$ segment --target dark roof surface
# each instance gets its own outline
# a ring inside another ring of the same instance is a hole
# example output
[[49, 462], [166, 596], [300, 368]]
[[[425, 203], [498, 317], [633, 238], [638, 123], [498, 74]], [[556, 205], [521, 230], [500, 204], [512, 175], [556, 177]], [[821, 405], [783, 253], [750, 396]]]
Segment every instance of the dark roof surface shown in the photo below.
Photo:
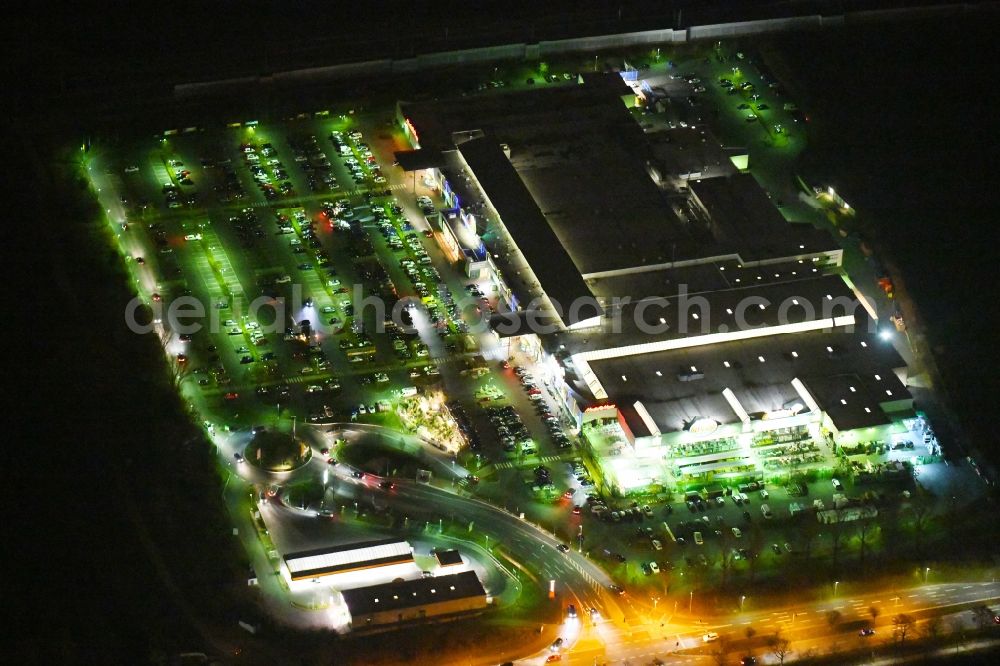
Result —
[[396, 151], [394, 155], [400, 167], [405, 171], [421, 170], [436, 167], [442, 167], [445, 163], [445, 159], [440, 151], [432, 150], [419, 149], [413, 150]]
[[438, 550], [434, 552], [439, 563], [443, 566], [457, 565], [462, 563], [462, 559], [459, 551], [452, 549], [448, 550]]
[[286, 560], [346, 551], [357, 550], [378, 546], [398, 543], [402, 540], [395, 538], [382, 539], [354, 542], [286, 554], [284, 558]]
[[612, 402], [624, 409], [633, 429], [642, 429], [631, 406], [639, 399], [662, 432], [681, 431], [685, 422], [700, 417], [712, 418], [721, 423], [733, 423], [739, 420], [722, 394], [725, 388], [730, 388], [750, 415], [781, 409], [792, 403], [802, 402], [790, 381], [800, 379], [822, 409], [829, 414], [838, 428], [844, 430], [884, 424], [889, 420], [880, 407], [881, 403], [909, 399], [910, 395], [893, 370], [906, 364], [891, 345], [864, 331], [849, 332], [841, 329], [830, 332], [822, 331], [773, 336], [590, 362]]
[[471, 597], [484, 597], [486, 593], [474, 570], [443, 576], [404, 581], [344, 590], [342, 592], [346, 604], [352, 616], [356, 617], [372, 613], [395, 610]]
[[827, 232], [807, 225], [793, 225], [786, 220], [764, 189], [749, 172], [689, 182], [689, 187], [710, 215], [713, 234], [721, 247], [734, 249], [745, 262], [838, 249], [837, 241]]
[[[823, 320], [853, 313], [860, 326], [867, 322], [868, 315], [840, 276], [818, 274], [801, 279], [755, 280], [753, 272], [741, 272], [742, 282], [716, 285], [713, 277], [691, 275], [693, 281], [663, 282], [660, 296], [629, 290], [621, 293], [634, 299], [619, 309], [609, 307], [611, 314], [599, 327], [556, 333], [549, 344], [562, 347], [571, 355], [715, 333], [731, 333], [763, 327]], [[690, 292], [680, 291], [690, 286]], [[704, 267], [696, 267], [701, 274]]]
[[487, 197], [537, 278], [541, 288], [549, 298], [558, 302], [564, 310], [563, 321], [568, 325], [576, 322], [569, 315], [569, 307], [577, 298], [593, 297], [580, 273], [498, 143], [492, 139], [485, 137], [461, 143], [459, 150]]

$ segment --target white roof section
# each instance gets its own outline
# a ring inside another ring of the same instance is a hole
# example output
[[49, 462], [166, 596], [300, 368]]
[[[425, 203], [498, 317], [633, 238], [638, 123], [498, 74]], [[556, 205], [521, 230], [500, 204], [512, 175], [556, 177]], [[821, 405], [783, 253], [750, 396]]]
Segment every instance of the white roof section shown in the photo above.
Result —
[[351, 565], [382, 560], [392, 560], [412, 555], [412, 548], [408, 542], [404, 541], [387, 543], [380, 543], [373, 545], [366, 545], [358, 548], [322, 553], [315, 553], [299, 557], [293, 556], [286, 559], [286, 564], [293, 578], [297, 573], [319, 570], [347, 568]]

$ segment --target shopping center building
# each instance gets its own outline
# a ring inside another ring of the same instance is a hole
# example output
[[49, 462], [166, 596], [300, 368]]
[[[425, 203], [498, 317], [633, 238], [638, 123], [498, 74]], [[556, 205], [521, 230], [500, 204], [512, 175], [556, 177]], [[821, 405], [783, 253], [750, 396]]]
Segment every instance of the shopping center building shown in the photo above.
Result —
[[880, 332], [877, 312], [842, 272], [842, 249], [828, 232], [786, 217], [746, 167], [746, 150], [725, 148], [699, 126], [648, 133], [640, 123], [636, 93], [618, 74], [594, 74], [565, 85], [397, 106], [398, 119], [414, 148], [396, 154], [400, 166], [436, 186], [447, 204], [428, 218], [445, 253], [502, 306], [491, 322], [504, 353], [532, 362], [534, 374], [588, 438], [618, 490], [726, 475], [759, 475], [784, 466], [823, 465], [837, 442], [888, 437], [913, 416], [905, 362]]

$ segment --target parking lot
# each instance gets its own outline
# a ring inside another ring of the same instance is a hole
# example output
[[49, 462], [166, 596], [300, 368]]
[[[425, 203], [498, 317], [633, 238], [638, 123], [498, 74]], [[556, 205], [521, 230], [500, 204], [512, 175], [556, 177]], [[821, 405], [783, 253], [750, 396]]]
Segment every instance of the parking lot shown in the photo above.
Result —
[[[393, 167], [393, 151], [409, 146], [387, 116], [329, 113], [263, 125], [251, 123], [205, 131], [183, 131], [94, 154], [91, 169], [119, 241], [143, 299], [157, 312], [190, 295], [206, 308], [208, 327], [191, 333], [165, 327], [163, 339], [180, 387], [206, 418], [218, 424], [244, 428], [264, 423], [360, 421], [401, 428], [398, 401], [416, 389], [442, 388], [447, 407], [470, 448], [456, 460], [472, 472], [477, 493], [550, 529], [566, 543], [586, 552], [624, 582], [657, 587], [678, 584], [672, 570], [700, 580], [737, 574], [753, 576], [816, 548], [829, 550], [829, 533], [803, 527], [816, 524], [817, 499], [832, 509], [835, 491], [828, 478], [809, 485], [807, 497], [792, 496], [782, 484], [741, 491], [738, 485], [689, 504], [683, 496], [609, 502], [601, 511], [596, 470], [584, 466], [557, 402], [515, 350], [482, 349], [467, 332], [474, 319], [499, 307], [494, 297], [466, 278], [441, 252], [423, 216], [443, 204], [438, 192]], [[687, 106], [673, 107], [654, 121], [681, 124], [729, 104], [734, 108], [714, 115], [722, 134], [766, 140], [777, 150], [798, 149], [794, 108], [783, 106], [783, 92], [747, 62], [728, 54], [725, 60], [654, 63], [674, 91], [688, 96]], [[824, 448], [783, 450], [763, 467], [778, 474], [790, 458], [830, 454]], [[404, 297], [420, 305], [400, 312], [401, 326], [386, 324], [387, 314]], [[378, 297], [385, 310], [364, 305], [367, 297]], [[899, 489], [884, 495], [898, 504]], [[530, 85], [564, 85], [541, 79]], [[706, 451], [676, 451], [698, 456]]]
[[[254, 123], [212, 131], [182, 132], [93, 156], [91, 174], [114, 223], [114, 230], [142, 298], [149, 305], [180, 387], [214, 422], [239, 428], [286, 419], [315, 422], [359, 420], [400, 427], [392, 403], [415, 389], [443, 384], [455, 411], [468, 413], [458, 421], [481, 464], [521, 462], [570, 447], [549, 399], [528, 379], [522, 382], [507, 362], [485, 361], [468, 331], [468, 323], [495, 308], [497, 303], [453, 268], [441, 253], [423, 216], [443, 203], [427, 185], [409, 181], [392, 168], [392, 150], [402, 146], [403, 136], [387, 122], [347, 115], [299, 119], [266, 127]], [[206, 317], [181, 321], [202, 324], [198, 329], [173, 328], [169, 312], [188, 301], [199, 304]], [[504, 422], [490, 423], [486, 406], [505, 409]], [[402, 327], [390, 321], [395, 306]]]

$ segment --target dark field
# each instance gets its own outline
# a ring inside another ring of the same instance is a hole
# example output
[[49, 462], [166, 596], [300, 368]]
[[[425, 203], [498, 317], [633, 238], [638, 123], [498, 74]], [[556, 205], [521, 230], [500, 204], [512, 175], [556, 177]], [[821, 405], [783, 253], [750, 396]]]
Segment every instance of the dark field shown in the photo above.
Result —
[[998, 390], [996, 367], [1000, 354], [995, 345], [997, 325], [996, 282], [996, 128], [994, 122], [1000, 102], [995, 83], [998, 66], [987, 54], [990, 26], [966, 21], [945, 22], [904, 22], [815, 33], [790, 34], [774, 39], [784, 66], [791, 74], [790, 86], [811, 117], [811, 143], [800, 170], [814, 182], [831, 182], [858, 211], [863, 234], [876, 242], [884, 257], [900, 269], [906, 286], [918, 308], [950, 402], [970, 438], [997, 461], [993, 416]]

